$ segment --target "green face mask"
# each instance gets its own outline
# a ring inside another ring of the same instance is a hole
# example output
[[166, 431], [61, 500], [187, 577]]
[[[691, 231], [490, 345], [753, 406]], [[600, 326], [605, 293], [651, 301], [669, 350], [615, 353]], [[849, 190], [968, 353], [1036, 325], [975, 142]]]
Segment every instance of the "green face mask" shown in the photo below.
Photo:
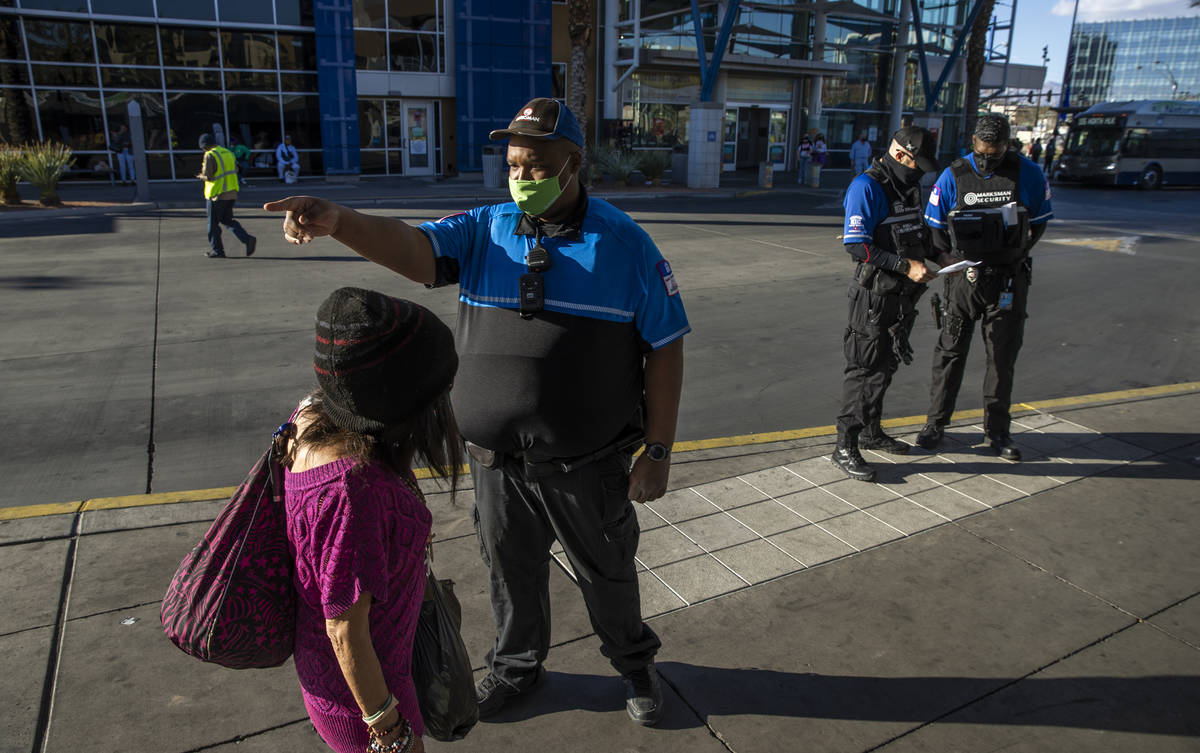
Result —
[[569, 163], [569, 157], [557, 175], [541, 180], [515, 180], [510, 177], [508, 181], [511, 196], [519, 209], [530, 215], [539, 216], [548, 209], [562, 194], [566, 186], [560, 185], [559, 176]]

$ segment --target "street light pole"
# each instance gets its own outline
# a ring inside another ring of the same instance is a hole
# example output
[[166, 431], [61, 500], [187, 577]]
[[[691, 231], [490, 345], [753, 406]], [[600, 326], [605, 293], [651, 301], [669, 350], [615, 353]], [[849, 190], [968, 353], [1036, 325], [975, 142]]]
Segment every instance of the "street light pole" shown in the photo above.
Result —
[[1159, 60], [1153, 62], [1156, 65], [1161, 65], [1164, 69], [1172, 85], [1172, 100], [1178, 99], [1178, 82], [1167, 64]]

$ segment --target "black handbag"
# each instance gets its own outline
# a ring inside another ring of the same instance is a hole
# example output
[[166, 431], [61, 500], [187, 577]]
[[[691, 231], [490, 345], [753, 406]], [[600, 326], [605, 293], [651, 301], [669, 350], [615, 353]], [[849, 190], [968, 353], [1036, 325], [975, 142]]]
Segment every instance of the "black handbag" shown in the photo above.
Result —
[[461, 636], [461, 606], [454, 593], [452, 580], [438, 580], [428, 567], [426, 597], [422, 604], [414, 639], [412, 673], [426, 732], [436, 740], [446, 742], [463, 739], [478, 721], [478, 709], [469, 657]]

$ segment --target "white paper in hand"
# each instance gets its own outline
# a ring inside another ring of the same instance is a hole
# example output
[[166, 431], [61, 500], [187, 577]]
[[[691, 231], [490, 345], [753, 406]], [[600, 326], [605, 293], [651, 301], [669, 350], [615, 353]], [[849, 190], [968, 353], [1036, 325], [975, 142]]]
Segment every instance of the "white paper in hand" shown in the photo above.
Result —
[[938, 269], [937, 275], [944, 275], [963, 270], [969, 267], [973, 267], [978, 265], [982, 262], [976, 261], [963, 260]]

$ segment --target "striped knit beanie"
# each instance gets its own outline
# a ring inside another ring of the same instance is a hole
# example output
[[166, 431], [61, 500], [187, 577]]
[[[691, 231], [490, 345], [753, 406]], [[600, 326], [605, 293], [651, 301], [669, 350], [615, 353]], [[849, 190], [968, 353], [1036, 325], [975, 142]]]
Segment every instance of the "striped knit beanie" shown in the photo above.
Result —
[[429, 310], [413, 302], [362, 289], [345, 287], [336, 290], [323, 302], [317, 312], [314, 369], [325, 398], [325, 411], [337, 426], [350, 431], [376, 435], [418, 414], [450, 387], [459, 363], [450, 329]]

